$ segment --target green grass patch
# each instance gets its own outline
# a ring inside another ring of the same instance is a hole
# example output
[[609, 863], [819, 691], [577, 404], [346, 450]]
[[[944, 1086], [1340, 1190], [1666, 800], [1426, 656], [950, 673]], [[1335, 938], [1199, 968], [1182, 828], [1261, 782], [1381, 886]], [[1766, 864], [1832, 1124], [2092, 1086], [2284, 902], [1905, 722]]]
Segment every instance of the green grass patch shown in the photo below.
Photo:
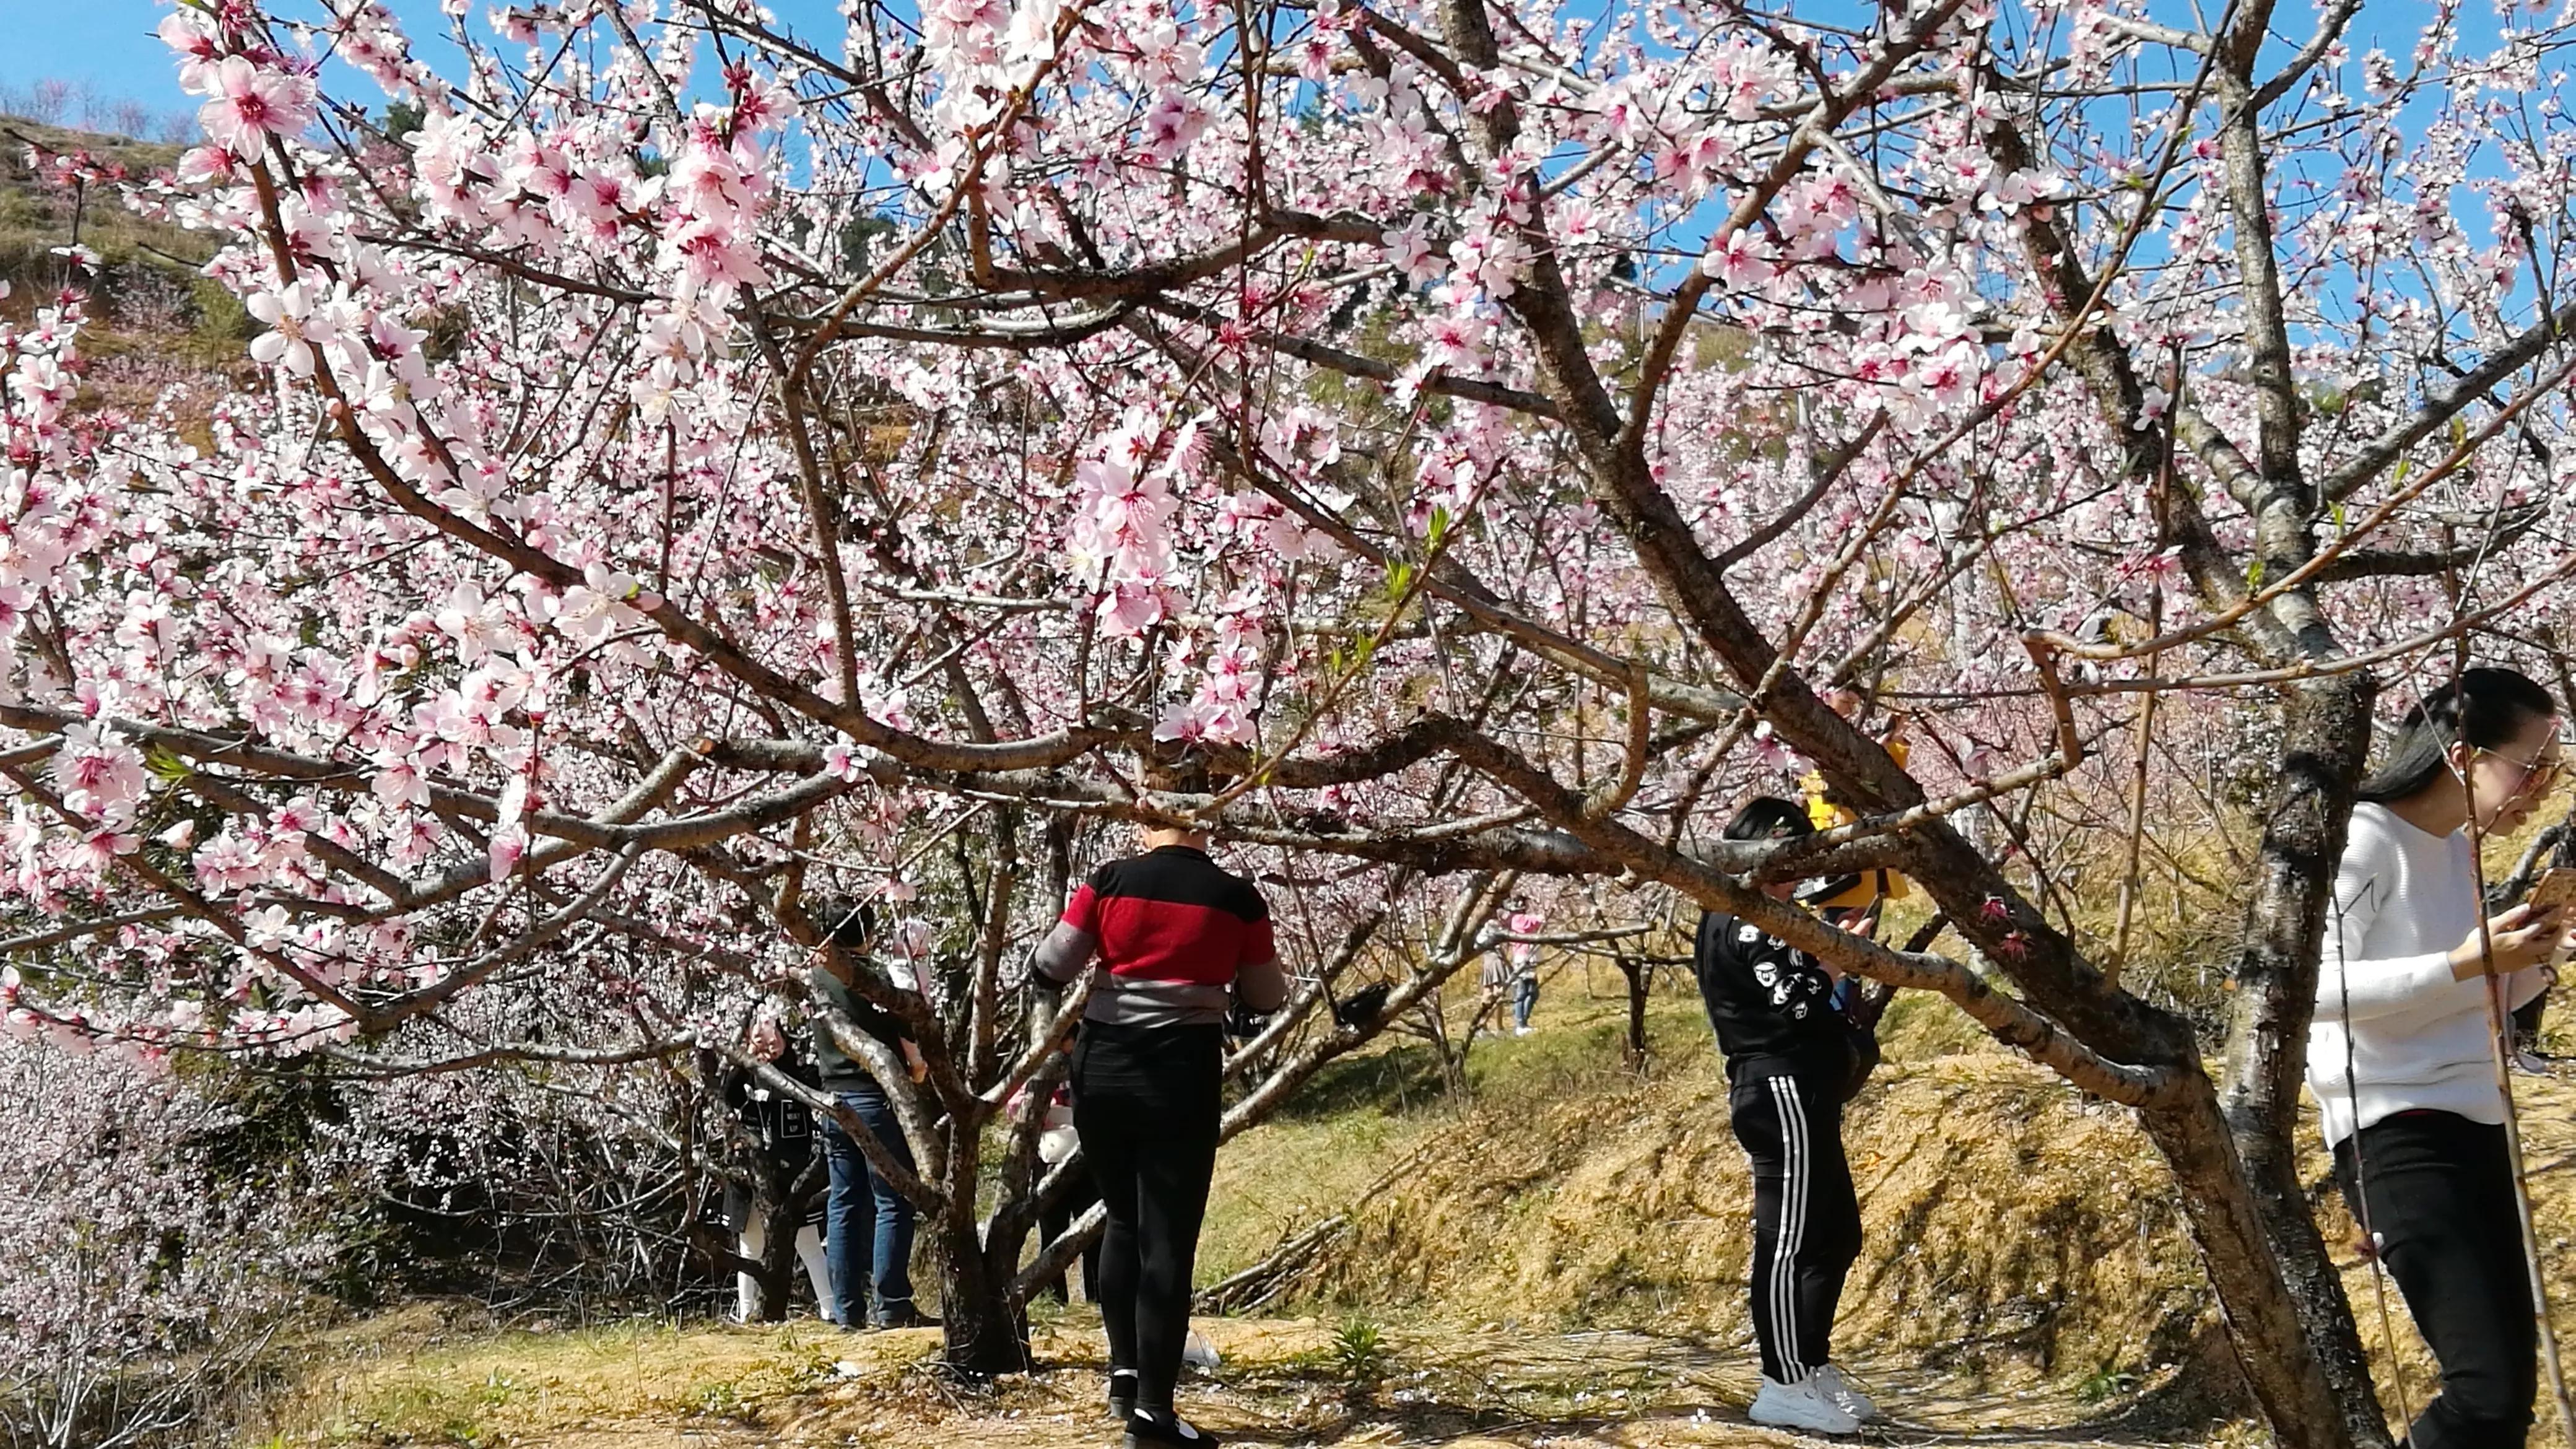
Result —
[[935, 1340], [892, 1342], [884, 1335], [857, 1341], [813, 1323], [748, 1328], [633, 1321], [586, 1327], [423, 1334], [416, 1321], [386, 1341], [319, 1344], [314, 1357], [333, 1366], [315, 1374], [240, 1443], [259, 1446], [383, 1444], [481, 1446], [543, 1442], [548, 1435], [589, 1420], [648, 1418], [669, 1422], [749, 1416], [762, 1406], [810, 1392], [834, 1378], [836, 1360], [856, 1355], [893, 1369], [935, 1347]]

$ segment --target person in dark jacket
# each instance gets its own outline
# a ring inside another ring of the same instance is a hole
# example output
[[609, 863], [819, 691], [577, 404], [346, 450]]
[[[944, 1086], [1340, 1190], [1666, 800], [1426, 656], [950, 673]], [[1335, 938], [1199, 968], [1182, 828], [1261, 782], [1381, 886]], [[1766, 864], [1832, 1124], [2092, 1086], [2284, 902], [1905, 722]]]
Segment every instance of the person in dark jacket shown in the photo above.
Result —
[[[905, 1328], [927, 1325], [914, 1303], [909, 1269], [915, 1229], [915, 1208], [867, 1159], [865, 1153], [834, 1117], [823, 1122], [823, 1142], [829, 1177], [824, 1237], [838, 1322], [847, 1330]], [[826, 937], [810, 977], [817, 1003], [915, 1064], [918, 1056], [899, 1019], [855, 991], [850, 983], [856, 970], [871, 969], [864, 956], [875, 936], [876, 910], [864, 902], [837, 902], [818, 911]], [[914, 1159], [884, 1086], [839, 1039], [820, 1012], [814, 1020], [813, 1051], [821, 1087], [858, 1116], [887, 1155], [909, 1171]], [[907, 970], [878, 966], [900, 989], [919, 989]]]
[[[1079, 889], [1032, 962], [1037, 978], [1060, 985], [1074, 981], [1097, 955], [1103, 968], [1087, 1000], [1071, 1073], [1074, 1127], [1107, 1211], [1096, 1292], [1110, 1345], [1112, 1408], [1126, 1418], [1128, 1449], [1215, 1445], [1215, 1437], [1178, 1417], [1173, 1396], [1187, 1339], [1194, 1256], [1218, 1147], [1225, 1022], [1235, 1001], [1261, 1013], [1284, 1006], [1288, 987], [1276, 959], [1268, 910], [1255, 886], [1215, 865], [1201, 831], [1154, 828], [1144, 832], [1145, 853], [1103, 864]], [[1206, 768], [1183, 755], [1148, 769], [1154, 788], [1181, 794], [1209, 794]]]
[[[1836, 1004], [1837, 975], [1816, 958], [1733, 916], [1706, 911], [1697, 925], [1694, 971], [1728, 1071], [1732, 1128], [1751, 1159], [1754, 1183], [1754, 1246], [1750, 1273], [1751, 1309], [1761, 1357], [1761, 1385], [1748, 1413], [1757, 1423], [1827, 1432], [1851, 1432], [1879, 1414], [1830, 1358], [1829, 1338], [1845, 1278], [1862, 1245], [1859, 1210], [1841, 1138], [1841, 1105], [1853, 1076], [1853, 1026]], [[1814, 833], [1806, 811], [1789, 801], [1763, 796], [1742, 807], [1723, 832], [1732, 841], [1782, 840]], [[1798, 893], [1800, 882], [1764, 885], [1764, 893], [1785, 903]]]
[[[760, 1176], [756, 1190], [732, 1179], [725, 1184], [724, 1209], [727, 1226], [736, 1234], [738, 1255], [752, 1263], [763, 1260], [772, 1230], [781, 1221], [795, 1224], [794, 1252], [808, 1274], [821, 1314], [832, 1319], [837, 1312], [822, 1235], [825, 1195], [806, 1187], [806, 1174], [815, 1161], [818, 1139], [813, 1115], [801, 1101], [767, 1090], [749, 1071], [728, 1067], [720, 1079], [720, 1095], [748, 1134], [757, 1153], [752, 1168]], [[813, 1066], [802, 1054], [792, 1052], [777, 1019], [764, 1015], [754, 1025], [747, 1044], [751, 1054], [807, 1086], [818, 1083]], [[758, 1279], [748, 1272], [738, 1275], [738, 1312], [742, 1322], [756, 1321], [766, 1304]]]

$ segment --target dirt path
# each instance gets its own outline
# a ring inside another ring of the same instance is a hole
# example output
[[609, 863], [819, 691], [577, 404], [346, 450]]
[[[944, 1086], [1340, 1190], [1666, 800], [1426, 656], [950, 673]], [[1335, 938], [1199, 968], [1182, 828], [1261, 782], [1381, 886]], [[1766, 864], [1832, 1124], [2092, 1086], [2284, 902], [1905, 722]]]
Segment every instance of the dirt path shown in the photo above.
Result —
[[[651, 1325], [509, 1333], [378, 1332], [345, 1342], [253, 1442], [325, 1446], [451, 1445], [463, 1449], [917, 1449], [1100, 1449], [1119, 1440], [1101, 1414], [1097, 1322], [1078, 1309], [1039, 1336], [1045, 1370], [962, 1391], [928, 1369], [936, 1335], [917, 1331], [849, 1338], [813, 1325], [760, 1329]], [[1361, 1365], [1334, 1325], [1312, 1320], [1203, 1320], [1224, 1362], [1185, 1386], [1185, 1411], [1232, 1442], [1269, 1449], [1430, 1445], [1475, 1449], [1680, 1449], [1684, 1446], [1776, 1446], [1820, 1442], [1752, 1427], [1742, 1415], [1752, 1373], [1741, 1346], [1616, 1331], [1557, 1335], [1396, 1324]], [[2065, 1394], [1979, 1387], [1884, 1369], [1861, 1356], [1856, 1366], [1906, 1424], [1869, 1437], [1883, 1445], [1988, 1444], [2044, 1449], [2182, 1442], [2125, 1425], [2117, 1403], [2091, 1407]]]

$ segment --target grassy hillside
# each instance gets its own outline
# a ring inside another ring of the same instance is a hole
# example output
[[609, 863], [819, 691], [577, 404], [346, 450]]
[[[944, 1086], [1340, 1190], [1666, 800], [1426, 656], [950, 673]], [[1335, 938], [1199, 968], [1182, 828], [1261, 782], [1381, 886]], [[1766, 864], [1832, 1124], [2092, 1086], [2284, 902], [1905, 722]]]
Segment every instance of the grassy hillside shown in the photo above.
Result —
[[[1259, 1444], [1746, 1446], [1789, 1442], [1743, 1423], [1753, 1373], [1743, 1294], [1749, 1185], [1724, 1117], [1724, 1083], [1691, 999], [1659, 993], [1650, 1018], [1653, 1063], [1640, 1075], [1619, 1064], [1622, 1013], [1605, 980], [1593, 999], [1571, 978], [1554, 983], [1531, 1038], [1479, 1039], [1468, 1056], [1469, 1097], [1442, 1098], [1427, 1047], [1397, 1044], [1337, 1067], [1297, 1108], [1228, 1146], [1201, 1257], [1201, 1281], [1214, 1283], [1336, 1212], [1352, 1226], [1283, 1297], [1244, 1317], [1199, 1320], [1226, 1362], [1189, 1391], [1205, 1422]], [[1848, 1131], [1869, 1239], [1837, 1332], [1842, 1353], [1933, 1443], [2006, 1432], [2032, 1447], [2100, 1441], [2253, 1445], [2164, 1172], [2123, 1111], [2087, 1105], [2041, 1071], [1979, 1045], [1942, 1003], [1904, 1000], [1890, 1020], [1890, 1064], [1852, 1109]], [[814, 1322], [761, 1329], [655, 1322], [584, 1327], [493, 1323], [476, 1309], [421, 1305], [296, 1346], [290, 1391], [249, 1417], [243, 1444], [290, 1446], [1008, 1445], [1047, 1449], [1107, 1442], [1091, 1412], [1103, 1353], [1093, 1310], [1038, 1308], [1041, 1372], [966, 1391], [930, 1373], [931, 1333], [843, 1337]], [[2575, 1239], [2576, 1081], [2526, 1079], [2522, 1090], [2545, 1250], [2562, 1273]], [[2431, 1364], [2398, 1307], [2389, 1323], [2414, 1403], [2432, 1384]], [[2367, 1272], [2351, 1260], [2346, 1279], [2375, 1355], [2385, 1356]], [[2350, 1236], [2339, 1204], [2322, 1195], [2330, 1242]], [[2560, 1277], [2558, 1302], [2576, 1302], [2576, 1281]]]
[[[22, 118], [0, 116], [0, 281], [9, 282], [11, 295], [0, 301], [0, 316], [24, 320], [74, 285], [90, 295], [92, 321], [83, 334], [83, 354], [93, 366], [86, 405], [140, 403], [172, 382], [242, 365], [244, 345], [256, 328], [238, 300], [198, 273], [217, 248], [214, 237], [137, 216], [108, 185], [64, 186], [30, 161], [31, 151], [58, 154], [84, 153], [142, 180], [173, 165], [180, 153], [174, 147], [42, 125]], [[56, 250], [76, 242], [98, 253], [102, 263], [93, 275], [80, 276]]]
[[[1295, 1303], [1307, 1311], [1405, 1313], [1457, 1324], [1554, 1333], [1612, 1330], [1686, 1336], [1749, 1357], [1745, 1303], [1750, 1183], [1727, 1117], [1725, 1081], [1694, 999], [1659, 995], [1650, 1022], [1654, 1062], [1641, 1077], [1618, 1064], [1619, 1006], [1609, 1001], [1551, 1002], [1549, 1028], [1533, 1038], [1480, 1043], [1472, 1057], [1473, 1102], [1392, 1113], [1355, 1106], [1263, 1128], [1228, 1152], [1204, 1272], [1218, 1277], [1403, 1168], [1353, 1215], [1353, 1228], [1305, 1280]], [[1869, 1245], [1846, 1294], [1843, 1338], [1979, 1386], [2083, 1388], [2101, 1400], [2188, 1380], [2208, 1398], [2212, 1323], [2176, 1206], [2148, 1146], [2121, 1111], [2085, 1105], [2043, 1071], [1975, 1044], [1939, 1002], [1902, 1002], [1890, 1025], [1891, 1062], [1850, 1111], [1847, 1132]]]
[[[1227, 1151], [1202, 1276], [1216, 1279], [1374, 1187], [1346, 1233], [1286, 1301], [1291, 1310], [1330, 1317], [1355, 1312], [1513, 1334], [1624, 1332], [1692, 1340], [1724, 1359], [1751, 1357], [1744, 1300], [1751, 1184], [1726, 1119], [1725, 1083], [1694, 1000], [1659, 995], [1652, 1018], [1655, 1064], [1641, 1077], [1618, 1066], [1619, 1007], [1556, 992], [1537, 1037], [1480, 1043], [1472, 1056], [1473, 1102], [1390, 1110], [1349, 1102], [1257, 1130]], [[1868, 1241], [1846, 1294], [1838, 1340], [1877, 1369], [1976, 1395], [2038, 1394], [2138, 1407], [2168, 1426], [2215, 1422], [2236, 1407], [2234, 1376], [2166, 1171], [2125, 1110], [2085, 1102], [2048, 1073], [1984, 1044], [1944, 1002], [1906, 996], [1889, 1018], [1888, 1063], [1849, 1112], [1846, 1128]], [[2565, 1187], [2576, 1158], [2576, 1080], [2518, 1079], [2543, 1247], [2559, 1306], [2576, 1304], [2576, 1198]], [[2393, 1339], [2415, 1405], [2431, 1391], [2434, 1366], [2395, 1300], [2383, 1329], [2365, 1264], [2339, 1247], [2353, 1236], [2311, 1119], [2305, 1125], [2306, 1177], [2376, 1358]], [[1350, 1069], [1395, 1082], [1404, 1052]]]
[[196, 267], [212, 251], [204, 237], [134, 216], [112, 195], [53, 184], [28, 163], [31, 147], [55, 154], [85, 153], [101, 162], [122, 166], [139, 181], [176, 163], [177, 148], [43, 125], [21, 118], [0, 115], [0, 202], [0, 274], [21, 290], [50, 291], [64, 284], [66, 264], [50, 250], [78, 241], [101, 253], [110, 276], [137, 284], [156, 275], [185, 289]]

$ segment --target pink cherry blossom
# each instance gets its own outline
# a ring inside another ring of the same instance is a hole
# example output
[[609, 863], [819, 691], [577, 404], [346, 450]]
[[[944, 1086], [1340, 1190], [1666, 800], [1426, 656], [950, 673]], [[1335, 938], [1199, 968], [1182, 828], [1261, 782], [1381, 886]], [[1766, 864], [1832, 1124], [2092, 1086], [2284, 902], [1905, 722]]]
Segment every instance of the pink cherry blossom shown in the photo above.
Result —
[[244, 56], [232, 55], [216, 63], [209, 88], [212, 96], [199, 111], [199, 121], [214, 142], [246, 161], [263, 155], [272, 138], [291, 141], [313, 121], [317, 93], [311, 77], [258, 65]]
[[221, 33], [213, 17], [206, 11], [182, 6], [163, 18], [156, 32], [160, 39], [180, 56], [179, 82], [184, 91], [211, 92], [220, 88], [218, 67], [222, 54]]
[[316, 362], [315, 348], [335, 339], [328, 314], [314, 306], [305, 283], [300, 281], [273, 292], [255, 293], [245, 303], [251, 315], [270, 329], [250, 342], [250, 355], [263, 365], [283, 365], [296, 376], [311, 376]]
[[141, 753], [119, 737], [111, 726], [82, 724], [70, 726], [63, 733], [63, 744], [53, 760], [52, 773], [69, 809], [116, 824], [130, 818], [148, 787], [148, 776]]
[[1748, 231], [1739, 229], [1729, 233], [1702, 256], [1699, 266], [1702, 273], [1732, 290], [1752, 290], [1760, 287], [1775, 275], [1772, 259], [1774, 252], [1769, 243]]

